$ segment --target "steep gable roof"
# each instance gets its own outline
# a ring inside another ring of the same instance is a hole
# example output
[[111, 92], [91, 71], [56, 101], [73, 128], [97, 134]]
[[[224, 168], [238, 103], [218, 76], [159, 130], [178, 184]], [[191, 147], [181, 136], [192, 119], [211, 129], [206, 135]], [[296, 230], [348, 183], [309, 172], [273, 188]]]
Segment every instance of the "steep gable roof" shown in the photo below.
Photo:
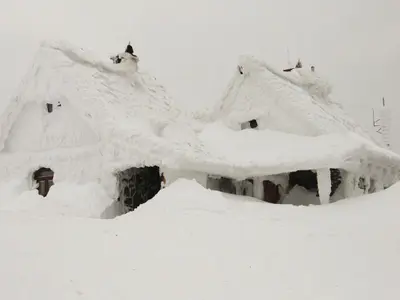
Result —
[[[135, 137], [142, 141], [146, 139], [149, 148], [162, 148], [163, 141], [157, 136], [165, 126], [177, 118], [180, 113], [165, 91], [164, 87], [158, 84], [154, 78], [143, 72], [137, 71], [136, 61], [129, 62], [124, 64], [115, 64], [98, 59], [91, 53], [62, 42], [47, 42], [42, 44], [36, 55], [33, 65], [21, 84], [15, 96], [0, 116], [0, 150], [4, 150], [5, 142], [13, 132], [13, 127], [27, 105], [38, 104], [42, 111], [42, 115], [37, 114], [38, 118], [56, 115], [58, 109], [64, 111], [68, 108], [73, 114], [75, 119], [71, 119], [71, 126], [79, 123], [86, 124], [99, 141], [109, 147], [110, 141], [121, 144], [121, 151], [129, 146], [123, 145], [126, 141]], [[55, 111], [49, 115], [46, 110], [46, 103], [52, 103]], [[53, 140], [52, 148], [63, 145], [64, 135], [58, 142]], [[48, 141], [41, 141], [44, 150]], [[57, 123], [57, 118], [53, 118], [51, 126]], [[142, 152], [149, 152], [149, 149], [141, 149]], [[25, 126], [29, 127], [30, 123], [26, 121]], [[71, 134], [75, 132], [80, 130], [71, 130]]]
[[226, 90], [225, 94], [215, 107], [214, 118], [224, 120], [229, 126], [234, 127], [241, 123], [251, 120], [256, 119], [260, 127], [291, 133], [309, 136], [315, 136], [328, 133], [347, 132], [353, 132], [365, 137], [370, 138], [368, 134], [354, 121], [345, 113], [339, 103], [335, 102], [329, 97], [331, 90], [330, 85], [312, 71], [301, 69], [294, 69], [289, 73], [277, 70], [266, 63], [249, 56], [242, 56], [239, 61], [239, 69], [233, 77]]

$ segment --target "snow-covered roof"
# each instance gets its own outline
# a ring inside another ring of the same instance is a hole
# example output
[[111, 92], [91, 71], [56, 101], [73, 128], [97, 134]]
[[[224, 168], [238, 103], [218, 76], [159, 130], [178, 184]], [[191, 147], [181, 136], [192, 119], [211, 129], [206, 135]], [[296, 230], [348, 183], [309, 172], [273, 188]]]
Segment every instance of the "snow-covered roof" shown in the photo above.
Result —
[[[102, 154], [132, 156], [132, 150], [136, 150], [135, 160], [151, 159], [159, 159], [164, 141], [158, 136], [166, 125], [176, 119], [179, 113], [163, 87], [157, 83], [153, 77], [137, 70], [136, 61], [118, 64], [96, 58], [94, 54], [63, 42], [47, 42], [42, 44], [29, 71], [13, 99], [0, 116], [0, 151], [5, 152], [40, 152], [63, 148], [73, 148], [98, 144], [102, 144]], [[45, 103], [53, 103], [53, 112], [48, 114]], [[145, 154], [141, 158], [140, 153]]]
[[[193, 144], [189, 147], [198, 149], [197, 153], [187, 151], [179, 161], [180, 167], [188, 170], [192, 169], [218, 175], [241, 179], [250, 177], [293, 172], [299, 170], [308, 170], [326, 168], [339, 168], [358, 172], [361, 165], [371, 164], [375, 167], [387, 169], [397, 174], [400, 167], [400, 156], [375, 144], [369, 140], [351, 132], [326, 134], [314, 137], [290, 134], [267, 129], [257, 130], [250, 129], [239, 131], [232, 130], [221, 123], [213, 123], [206, 126], [197, 136], [197, 144]], [[171, 140], [175, 137], [171, 136]]]
[[221, 100], [217, 103], [214, 115], [215, 119], [223, 119], [231, 128], [240, 127], [238, 124], [256, 119], [260, 128], [266, 128], [291, 133], [310, 136], [316, 136], [322, 134], [342, 132], [355, 132], [362, 136], [369, 138], [368, 134], [344, 112], [339, 103], [333, 101], [329, 96], [331, 92], [331, 86], [316, 73], [305, 69], [294, 69], [290, 72], [285, 72], [276, 69], [266, 63], [249, 56], [242, 56], [239, 60], [239, 67], [241, 71], [237, 70]]
[[[223, 120], [243, 122], [257, 117], [261, 130], [235, 131], [218, 122], [200, 125], [176, 108], [163, 87], [147, 74], [139, 71], [135, 61], [117, 64], [96, 59], [92, 53], [76, 48], [65, 43], [44, 43], [38, 52], [34, 64], [7, 108], [0, 116], [0, 165], [13, 169], [20, 165], [34, 164], [38, 162], [71, 161], [75, 158], [94, 157], [91, 163], [106, 162], [112, 170], [131, 165], [161, 165], [239, 178], [289, 172], [301, 169], [336, 168], [350, 168], [359, 164], [362, 158], [384, 167], [398, 168], [400, 160], [396, 154], [380, 148], [354, 132], [362, 134], [361, 129], [347, 118], [338, 106], [313, 97], [296, 83], [296, 74], [278, 76], [262, 64], [247, 58], [242, 63], [244, 74], [236, 77], [221, 106], [220, 112]], [[319, 84], [317, 89], [312, 89], [314, 94], [325, 95], [330, 89]], [[53, 103], [53, 112], [48, 113], [45, 103]], [[8, 158], [9, 153], [16, 154], [11, 164]]]

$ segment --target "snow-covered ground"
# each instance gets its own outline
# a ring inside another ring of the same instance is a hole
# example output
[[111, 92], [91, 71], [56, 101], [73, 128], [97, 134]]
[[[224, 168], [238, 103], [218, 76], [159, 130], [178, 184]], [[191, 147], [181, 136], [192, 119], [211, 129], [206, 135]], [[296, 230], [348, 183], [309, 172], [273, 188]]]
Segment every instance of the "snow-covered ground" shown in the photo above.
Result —
[[400, 184], [383, 192], [355, 199], [349, 199], [325, 206], [297, 207], [286, 205], [274, 205], [247, 198], [225, 195], [205, 189], [193, 181], [179, 180], [160, 192], [156, 197], [133, 212], [112, 220], [102, 220], [54, 216], [40, 217], [21, 212], [0, 210], [0, 299], [52, 299], [119, 299], [245, 299], [314, 300], [398, 299], [400, 295], [400, 236], [397, 232], [400, 225], [398, 196]]
[[104, 219], [113, 218], [121, 213], [121, 206], [116, 203], [109, 196], [101, 185], [94, 182], [83, 184], [64, 182], [58, 183], [52, 186], [46, 198], [39, 195], [37, 190], [34, 188], [27, 190], [26, 178], [21, 180], [13, 180], [0, 183], [0, 211], [12, 211], [23, 212], [29, 215], [45, 217], [46, 216], [67, 216], [89, 218], [100, 218]]

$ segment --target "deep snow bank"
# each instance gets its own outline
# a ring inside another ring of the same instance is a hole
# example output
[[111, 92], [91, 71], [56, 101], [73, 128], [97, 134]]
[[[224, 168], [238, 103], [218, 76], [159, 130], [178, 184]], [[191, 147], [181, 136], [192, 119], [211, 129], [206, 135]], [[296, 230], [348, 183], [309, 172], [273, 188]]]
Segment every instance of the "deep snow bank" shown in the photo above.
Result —
[[62, 182], [55, 185], [50, 189], [49, 194], [45, 198], [39, 195], [36, 189], [29, 190], [27, 184], [26, 179], [21, 180], [14, 180], [0, 183], [0, 211], [7, 211], [22, 212], [28, 215], [41, 216], [64, 216], [108, 219], [120, 215], [120, 206], [111, 199], [102, 186], [97, 183], [78, 184], [76, 183]]
[[395, 229], [400, 227], [398, 194], [400, 190], [400, 184], [378, 194], [324, 206], [306, 208], [268, 204], [209, 191], [191, 181], [179, 180], [136, 211], [111, 221], [59, 218], [41, 218], [23, 217], [18, 213], [0, 212], [0, 276], [2, 280], [0, 294], [1, 299], [98, 299], [255, 299], [310, 300], [333, 299], [347, 300], [362, 299], [396, 299], [400, 297], [400, 288], [397, 281], [400, 275], [400, 238]]

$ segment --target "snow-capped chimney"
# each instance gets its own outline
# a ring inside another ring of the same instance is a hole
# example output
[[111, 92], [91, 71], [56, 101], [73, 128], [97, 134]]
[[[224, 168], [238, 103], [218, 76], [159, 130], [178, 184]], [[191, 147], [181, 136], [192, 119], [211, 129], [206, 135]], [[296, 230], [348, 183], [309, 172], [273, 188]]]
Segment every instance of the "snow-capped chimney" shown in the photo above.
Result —
[[134, 62], [136, 67], [135, 69], [137, 69], [137, 64], [139, 60], [137, 56], [134, 53], [133, 47], [131, 46], [130, 41], [126, 48], [124, 52], [111, 57], [110, 58], [113, 62], [114, 64], [118, 64], [125, 61], [126, 62], [132, 61]]
[[133, 47], [131, 46], [130, 41], [125, 50], [125, 52], [130, 54], [133, 55], [134, 53]]
[[298, 61], [295, 67], [296, 68], [302, 68], [302, 63], [300, 59], [298, 59]]

